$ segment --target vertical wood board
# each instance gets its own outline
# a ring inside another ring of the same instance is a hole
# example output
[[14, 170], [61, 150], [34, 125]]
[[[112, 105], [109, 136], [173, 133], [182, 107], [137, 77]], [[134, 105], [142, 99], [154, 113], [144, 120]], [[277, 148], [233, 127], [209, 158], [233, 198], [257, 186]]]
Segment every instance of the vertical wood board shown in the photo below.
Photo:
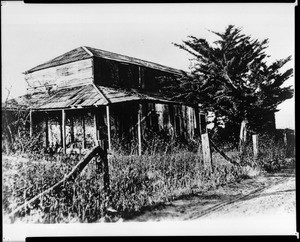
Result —
[[142, 132], [141, 128], [142, 114], [142, 104], [139, 104], [138, 115], [138, 125], [137, 129], [138, 135], [138, 155], [142, 155]]
[[111, 129], [110, 114], [110, 107], [108, 106], [106, 106], [106, 110], [107, 122], [107, 134], [108, 138], [107, 136], [108, 142], [108, 148], [110, 151], [112, 147], [111, 146]]

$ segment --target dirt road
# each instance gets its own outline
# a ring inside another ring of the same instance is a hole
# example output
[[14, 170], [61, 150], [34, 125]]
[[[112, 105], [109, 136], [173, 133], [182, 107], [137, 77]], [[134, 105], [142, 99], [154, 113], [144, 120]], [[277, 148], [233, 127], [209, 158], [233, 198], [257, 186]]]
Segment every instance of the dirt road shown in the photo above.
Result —
[[150, 211], [147, 211], [140, 215], [128, 221], [166, 221], [175, 220], [179, 221], [194, 220], [213, 218], [224, 218], [252, 216], [270, 215], [287, 216], [293, 217], [296, 213], [295, 190], [295, 169], [286, 169], [278, 173], [272, 174], [260, 175], [254, 178], [244, 180], [238, 183], [230, 184], [205, 193], [188, 196], [174, 201], [167, 206]]

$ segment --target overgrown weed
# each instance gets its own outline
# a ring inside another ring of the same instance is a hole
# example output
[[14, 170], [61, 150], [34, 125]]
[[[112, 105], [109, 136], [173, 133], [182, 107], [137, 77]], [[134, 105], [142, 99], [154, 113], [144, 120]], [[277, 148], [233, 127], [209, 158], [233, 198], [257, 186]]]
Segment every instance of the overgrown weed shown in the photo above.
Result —
[[[127, 218], [145, 209], [165, 204], [181, 196], [210, 190], [226, 184], [255, 176], [264, 170], [268, 172], [276, 171], [286, 164], [283, 147], [279, 144], [268, 139], [260, 142], [260, 153], [257, 160], [253, 160], [252, 147], [248, 144], [242, 157], [236, 151], [226, 152], [231, 158], [240, 164], [235, 166], [213, 151], [213, 173], [204, 167], [200, 150], [196, 141], [189, 143], [169, 142], [165, 139], [161, 140], [159, 136], [154, 136], [147, 143], [143, 143], [145, 149], [142, 156], [138, 156], [134, 142], [132, 142], [132, 150], [115, 150], [109, 159], [110, 187], [110, 194], [106, 196], [103, 183], [103, 174], [98, 172], [96, 168], [96, 157], [91, 161], [74, 182], [68, 182], [58, 191], [53, 191], [28, 206], [16, 214], [14, 220], [9, 222], [57, 223], [112, 221], [119, 218]], [[81, 159], [83, 155], [73, 154], [63, 155], [31, 152], [26, 158], [13, 160], [4, 159], [2, 164], [3, 172], [3, 193], [2, 206], [4, 213], [4, 217], [16, 208], [36, 195], [53, 185], [64, 177]], [[116, 212], [111, 215], [111, 210]]]

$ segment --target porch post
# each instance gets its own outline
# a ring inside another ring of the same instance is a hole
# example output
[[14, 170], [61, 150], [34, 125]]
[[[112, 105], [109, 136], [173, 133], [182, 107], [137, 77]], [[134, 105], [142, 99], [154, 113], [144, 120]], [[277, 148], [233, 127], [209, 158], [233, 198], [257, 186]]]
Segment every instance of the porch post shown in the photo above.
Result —
[[194, 110], [195, 110], [195, 114], [196, 130], [196, 135], [200, 137], [201, 135], [200, 120], [200, 114], [198, 105], [195, 105]]
[[107, 124], [107, 132], [108, 146], [108, 150], [111, 150], [111, 133], [110, 118], [110, 108], [107, 104], [106, 108]]
[[29, 114], [30, 122], [30, 137], [34, 136], [33, 135], [33, 112], [31, 109]]
[[81, 115], [82, 119], [81, 121], [82, 121], [83, 135], [83, 144], [82, 145], [84, 150], [86, 148], [85, 135], [85, 121], [83, 113], [82, 115], [81, 113], [82, 117]]
[[98, 127], [97, 118], [97, 114], [95, 109], [94, 113], [94, 117], [95, 131], [95, 137], [96, 145], [100, 145], [100, 140]]
[[46, 137], [45, 142], [47, 149], [49, 146], [49, 138], [48, 123], [48, 114], [46, 111], [45, 118], [45, 135]]
[[66, 151], [66, 112], [63, 108], [62, 113], [62, 140], [63, 152], [65, 155]]
[[137, 126], [138, 130], [137, 128], [138, 136], [138, 154], [139, 156], [142, 155], [142, 136], [141, 127], [142, 111], [142, 104], [139, 104], [138, 117], [138, 128]]
[[74, 145], [75, 138], [74, 135], [74, 123], [73, 116], [71, 116], [70, 119], [70, 128], [71, 140], [71, 144]]

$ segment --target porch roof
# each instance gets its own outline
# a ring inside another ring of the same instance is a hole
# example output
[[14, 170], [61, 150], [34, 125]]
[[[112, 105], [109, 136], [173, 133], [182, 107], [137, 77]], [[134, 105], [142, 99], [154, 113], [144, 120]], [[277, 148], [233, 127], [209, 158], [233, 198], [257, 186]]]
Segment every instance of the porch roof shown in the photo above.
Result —
[[9, 100], [5, 106], [6, 109], [18, 109], [16, 108], [25, 109], [39, 110], [79, 108], [84, 108], [107, 105], [112, 104], [125, 102], [132, 101], [140, 101], [144, 100], [149, 101], [155, 101], [165, 103], [177, 103], [167, 99], [140, 92], [136, 90], [126, 90], [107, 87], [102, 86], [98, 85], [91, 84], [87, 85], [57, 90], [50, 93], [45, 92], [43, 93], [36, 93], [29, 95], [29, 94], [19, 97], [15, 99]]

